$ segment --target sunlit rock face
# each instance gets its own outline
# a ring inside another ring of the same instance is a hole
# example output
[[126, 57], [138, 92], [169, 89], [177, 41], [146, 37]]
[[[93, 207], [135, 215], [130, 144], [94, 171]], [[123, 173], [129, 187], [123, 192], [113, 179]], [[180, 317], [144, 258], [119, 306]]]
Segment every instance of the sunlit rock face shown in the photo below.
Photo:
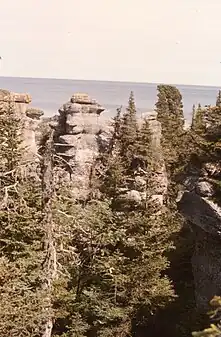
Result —
[[29, 105], [31, 102], [31, 96], [25, 93], [18, 93], [10, 92], [6, 90], [0, 89], [0, 113], [6, 115], [9, 111], [18, 116], [21, 121], [21, 134], [25, 151], [24, 156], [25, 154], [26, 159], [34, 159], [37, 154], [37, 147], [35, 137], [35, 133], [39, 123], [40, 117], [44, 114], [41, 110], [29, 107]]
[[91, 167], [98, 155], [101, 147], [109, 144], [110, 131], [109, 127], [100, 116], [106, 110], [94, 99], [84, 93], [75, 93], [70, 99], [70, 101], [62, 105], [62, 106], [59, 110], [59, 117], [57, 123], [52, 126], [56, 129], [57, 139], [55, 145], [56, 153], [63, 161], [66, 170], [61, 172], [62, 178], [72, 183], [72, 197], [83, 200], [87, 198], [89, 191], [90, 177]]

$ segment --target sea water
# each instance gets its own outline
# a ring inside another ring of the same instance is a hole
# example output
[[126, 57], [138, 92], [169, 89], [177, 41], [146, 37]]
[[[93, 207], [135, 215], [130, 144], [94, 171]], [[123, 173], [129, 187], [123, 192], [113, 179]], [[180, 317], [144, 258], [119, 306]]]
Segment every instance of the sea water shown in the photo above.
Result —
[[[106, 108], [105, 115], [111, 117], [116, 114], [116, 109], [121, 106], [126, 107], [130, 92], [134, 92], [138, 114], [142, 115], [143, 112], [153, 111], [157, 98], [157, 84], [147, 83], [121, 82], [82, 80], [53, 79], [33, 78], [11, 77], [0, 77], [0, 88], [22, 93], [29, 93], [32, 97], [32, 101], [31, 106], [42, 109], [46, 116], [51, 116], [56, 114], [60, 106], [68, 101], [74, 92], [83, 92], [87, 93], [95, 99]], [[219, 89], [218, 87], [183, 85], [176, 85], [183, 97], [184, 113], [187, 122], [191, 122], [192, 108], [193, 104], [210, 105], [215, 103], [217, 94]]]

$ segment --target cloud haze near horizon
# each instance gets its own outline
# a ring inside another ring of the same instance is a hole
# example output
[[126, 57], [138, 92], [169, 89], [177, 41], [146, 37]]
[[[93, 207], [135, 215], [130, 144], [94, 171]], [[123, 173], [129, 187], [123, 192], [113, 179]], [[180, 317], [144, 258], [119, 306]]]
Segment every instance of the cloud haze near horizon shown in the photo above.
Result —
[[149, 82], [157, 82], [191, 84], [221, 85], [221, 45], [220, 40], [221, 22], [220, 18], [221, 8], [220, 0], [132, 0], [53, 0], [23, 0], [11, 1], [1, 0], [0, 23], [0, 54], [2, 58], [0, 70], [0, 76], [11, 76], [61, 78]]

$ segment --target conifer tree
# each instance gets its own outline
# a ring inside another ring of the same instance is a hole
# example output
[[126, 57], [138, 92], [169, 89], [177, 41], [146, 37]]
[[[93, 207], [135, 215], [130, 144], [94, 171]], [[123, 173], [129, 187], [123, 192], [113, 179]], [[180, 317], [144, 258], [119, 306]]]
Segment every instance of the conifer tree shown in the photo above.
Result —
[[0, 254], [0, 289], [1, 293], [0, 302], [0, 335], [17, 337], [34, 336], [51, 337], [55, 318], [54, 309], [54, 293], [56, 289], [53, 284], [57, 276], [57, 258], [55, 244], [55, 219], [53, 215], [52, 195], [53, 189], [52, 154], [47, 145], [42, 156], [43, 160], [42, 167], [42, 176], [30, 174], [33, 170], [40, 171], [40, 167], [34, 166], [32, 160], [27, 161], [25, 156], [26, 150], [23, 146], [23, 140], [22, 136], [23, 126], [21, 116], [17, 114], [12, 102], [0, 116], [0, 166], [1, 170], [0, 181], [0, 219], [1, 223], [0, 234], [1, 249]]
[[192, 118], [191, 125], [191, 129], [192, 131], [194, 127], [195, 117], [196, 111], [196, 107], [194, 103], [192, 110]]
[[[98, 161], [101, 165], [104, 172], [102, 180], [99, 180], [99, 186], [100, 190], [111, 198], [115, 198], [118, 194], [119, 188], [125, 184], [126, 177], [126, 173], [125, 166], [123, 162], [123, 159], [121, 155], [121, 135], [122, 135], [121, 131], [122, 121], [121, 112], [121, 108], [117, 109], [117, 113], [113, 120], [112, 127], [113, 129], [109, 147], [107, 153], [102, 153]], [[96, 178], [92, 177], [92, 180]]]
[[221, 90], [219, 90], [216, 101], [216, 105], [217, 107], [221, 107]]
[[205, 112], [202, 108], [200, 104], [198, 104], [198, 106], [194, 113], [192, 121], [191, 130], [195, 132], [197, 134], [201, 134], [205, 131], [204, 116]]
[[135, 146], [138, 127], [137, 123], [136, 112], [136, 108], [135, 103], [134, 96], [133, 92], [131, 92], [129, 97], [128, 106], [125, 113], [123, 114], [121, 126], [120, 131], [120, 154], [123, 159], [129, 164], [130, 164], [133, 158], [134, 146]]
[[128, 106], [122, 117], [121, 116], [121, 109], [117, 109], [117, 114], [112, 124], [113, 128], [112, 138], [110, 144], [108, 155], [102, 155], [101, 161], [105, 163], [106, 171], [104, 179], [102, 183], [101, 189], [106, 191], [109, 197], [115, 198], [119, 193], [119, 188], [127, 186], [127, 179], [131, 169], [132, 162], [135, 156], [135, 149], [137, 145], [138, 126], [137, 122], [136, 113], [136, 108], [133, 91], [131, 92], [129, 97]]
[[[103, 196], [100, 201], [91, 199], [84, 207], [77, 205], [64, 193], [59, 188], [59, 199], [57, 209], [60, 216], [56, 221], [66, 234], [67, 241], [63, 240], [63, 251], [73, 251], [72, 260], [66, 260], [65, 267], [68, 277], [64, 278], [62, 290], [58, 292], [55, 302], [55, 308], [61, 307], [58, 312], [64, 312], [63, 316], [56, 320], [55, 327], [57, 334], [66, 326], [64, 330], [65, 337], [74, 335], [79, 336], [107, 337], [112, 336], [128, 336], [134, 332], [138, 326], [148, 326], [149, 321], [158, 310], [172, 301], [174, 294], [172, 285], [165, 273], [169, 265], [168, 260], [165, 255], [172, 248], [171, 235], [176, 229], [172, 217], [163, 209], [161, 215], [155, 216], [149, 207], [138, 209], [129, 209], [126, 204], [120, 211], [113, 203], [123, 188], [129, 189], [135, 173], [138, 168], [132, 165], [134, 159], [138, 159], [145, 178], [148, 182], [152, 167], [151, 134], [148, 121], [138, 130], [135, 109], [131, 108], [121, 120], [119, 113], [114, 122], [113, 138], [108, 156], [104, 155], [105, 166], [103, 175], [100, 175], [100, 184]], [[129, 148], [134, 150], [129, 157], [124, 155], [122, 137], [122, 128], [125, 132], [124, 136]], [[136, 132], [131, 129], [131, 125], [137, 126]]]
[[[113, 212], [109, 203], [92, 201], [84, 209], [79, 205], [68, 204], [65, 196], [66, 202], [59, 203], [63, 207], [60, 209], [62, 228], [69, 228], [68, 236], [70, 248], [73, 247], [73, 258], [65, 265], [69, 275], [69, 279], [64, 290], [57, 295], [57, 304], [55, 300], [55, 308], [59, 304], [66, 316], [59, 320], [61, 325], [66, 321], [65, 336], [70, 337], [73, 332], [79, 336], [126, 336], [130, 335], [135, 326], [148, 324], [148, 320], [161, 308], [170, 303], [174, 295], [171, 283], [167, 277], [161, 274], [168, 268], [168, 261], [163, 252], [170, 250], [171, 244], [165, 220], [166, 214], [162, 214], [161, 221], [157, 218], [151, 218], [147, 214], [133, 212], [129, 214]], [[68, 250], [68, 242], [64, 249]], [[59, 330], [58, 324], [55, 328]]]
[[35, 336], [41, 334], [43, 319], [44, 294], [41, 287], [41, 265], [42, 257], [41, 242], [43, 235], [41, 224], [41, 199], [39, 182], [32, 178], [26, 176], [28, 163], [23, 161], [24, 150], [22, 147], [22, 139], [21, 135], [22, 125], [22, 121], [16, 113], [12, 102], [1, 112], [0, 121], [0, 164], [1, 168], [0, 183], [0, 220], [1, 224], [0, 235], [1, 248], [0, 255], [0, 290], [1, 294], [0, 301], [0, 336], [7, 336], [19, 337], [28, 336]]
[[165, 138], [170, 142], [172, 137], [171, 132], [177, 136], [183, 132], [184, 122], [183, 110], [182, 97], [178, 89], [175, 87], [168, 85], [160, 85], [157, 87], [158, 91], [158, 100], [156, 104], [157, 118], [161, 123], [162, 127], [162, 131]]

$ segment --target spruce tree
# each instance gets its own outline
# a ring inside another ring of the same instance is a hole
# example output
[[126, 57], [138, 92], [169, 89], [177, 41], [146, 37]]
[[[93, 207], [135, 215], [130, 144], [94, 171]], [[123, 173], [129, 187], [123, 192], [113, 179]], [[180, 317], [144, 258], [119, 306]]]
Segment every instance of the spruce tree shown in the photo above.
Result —
[[197, 134], [202, 134], [205, 130], [205, 125], [204, 120], [205, 110], [203, 109], [202, 108], [200, 104], [198, 104], [198, 106], [194, 113], [191, 126], [191, 130]]
[[77, 336], [129, 336], [138, 325], [148, 325], [149, 321], [158, 310], [165, 307], [173, 298], [174, 294], [172, 286], [168, 278], [162, 274], [168, 267], [168, 261], [164, 254], [171, 249], [170, 233], [167, 227], [166, 214], [162, 214], [161, 218], [149, 217], [148, 213], [138, 212], [122, 213], [112, 212], [111, 203], [92, 201], [83, 208], [79, 205], [75, 205], [65, 197], [64, 201], [59, 204], [63, 207], [59, 209], [62, 228], [68, 228], [70, 233], [66, 232], [68, 242], [63, 241], [63, 251], [72, 250], [72, 259], [66, 262], [66, 269], [68, 277], [64, 279], [65, 288], [56, 294], [55, 307], [63, 308], [63, 315], [55, 324], [55, 331], [59, 331], [62, 325], [66, 336], [72, 336], [73, 331]]
[[[175, 138], [176, 137], [183, 133], [184, 121], [183, 110], [182, 97], [178, 89], [175, 87], [168, 85], [160, 85], [157, 87], [158, 91], [158, 100], [156, 104], [157, 118], [161, 123], [162, 127], [162, 131], [165, 139], [169, 141], [169, 142], [173, 141], [172, 138], [175, 134]], [[172, 135], [170, 134], [172, 130]]]
[[[139, 130], [135, 116], [135, 109], [131, 108], [121, 120], [119, 113], [114, 122], [113, 137], [108, 155], [104, 154], [105, 162], [103, 174], [100, 174], [100, 184], [102, 195], [100, 201], [91, 199], [84, 206], [73, 203], [72, 199], [68, 195], [68, 191], [62, 192], [60, 188], [58, 193], [59, 199], [56, 208], [58, 212], [56, 222], [65, 234], [66, 240], [62, 239], [62, 250], [67, 252], [65, 266], [63, 285], [57, 293], [54, 307], [58, 308], [57, 312], [58, 318], [55, 324], [55, 331], [59, 336], [62, 326], [65, 337], [74, 335], [81, 336], [105, 337], [114, 336], [128, 336], [137, 331], [138, 326], [147, 326], [154, 315], [172, 301], [174, 296], [173, 286], [165, 274], [169, 264], [166, 255], [172, 246], [171, 236], [177, 228], [171, 216], [164, 210], [156, 216], [150, 207], [143, 207], [135, 209], [126, 205], [119, 211], [114, 202], [123, 189], [130, 190], [130, 185], [134, 180], [137, 170], [141, 169], [142, 176], [148, 183], [152, 169], [151, 131], [147, 120]], [[122, 140], [122, 129], [129, 149], [134, 152], [126, 156], [123, 150], [125, 145]], [[134, 159], [138, 159], [140, 165], [133, 166]], [[145, 191], [151, 194], [149, 182]], [[70, 251], [72, 252], [72, 259], [67, 258]], [[137, 127], [132, 129], [131, 125]]]
[[216, 105], [217, 107], [221, 107], [221, 90], [219, 90], [216, 101]]
[[124, 114], [123, 114], [121, 126], [120, 131], [120, 140], [119, 138], [120, 146], [120, 154], [121, 156], [128, 165], [130, 165], [133, 159], [134, 155], [134, 148], [136, 141], [138, 127], [137, 123], [136, 112], [136, 108], [133, 91], [131, 92], [129, 97], [128, 106]]
[[92, 186], [96, 183], [99, 187], [100, 191], [109, 197], [114, 199], [118, 194], [120, 189], [125, 183], [126, 177], [126, 173], [121, 154], [120, 142], [121, 136], [121, 127], [122, 123], [121, 112], [121, 108], [119, 108], [116, 115], [113, 119], [111, 126], [112, 127], [111, 136], [108, 148], [106, 152], [102, 152], [95, 163], [95, 167], [94, 174], [90, 178]]
[[192, 108], [192, 117], [191, 126], [191, 130], [193, 130], [194, 126], [195, 119], [196, 109], [195, 103]]
[[13, 103], [11, 101], [5, 109], [1, 111], [0, 122], [0, 164], [1, 168], [0, 183], [0, 220], [1, 224], [0, 235], [1, 246], [0, 257], [0, 289], [1, 293], [0, 302], [0, 335], [17, 337], [26, 336], [36, 336], [40, 335], [43, 321], [44, 293], [41, 287], [41, 267], [42, 257], [41, 242], [43, 235], [41, 224], [41, 198], [39, 181], [26, 175], [28, 166], [32, 163], [23, 162], [24, 151], [21, 132], [23, 126], [22, 121], [15, 111]]
[[180, 145], [181, 147], [183, 142], [184, 128], [184, 119], [183, 110], [182, 97], [179, 91], [176, 87], [168, 85], [160, 85], [157, 87], [158, 91], [158, 100], [156, 104], [157, 119], [161, 123], [162, 131], [162, 142], [168, 174], [174, 170], [173, 166], [180, 160], [180, 155], [183, 155], [180, 152]]

